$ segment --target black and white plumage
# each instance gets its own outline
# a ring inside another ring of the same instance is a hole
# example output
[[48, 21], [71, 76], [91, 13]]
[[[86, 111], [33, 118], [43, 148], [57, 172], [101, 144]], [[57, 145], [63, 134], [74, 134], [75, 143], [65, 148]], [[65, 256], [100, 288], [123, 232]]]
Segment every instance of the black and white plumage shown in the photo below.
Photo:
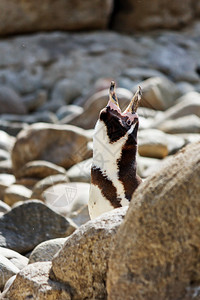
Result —
[[140, 183], [141, 179], [136, 173], [137, 134], [139, 123], [139, 119], [136, 112], [138, 104], [141, 98], [141, 90], [140, 86], [126, 110], [122, 113], [119, 106], [117, 97], [114, 90], [115, 86], [115, 82], [111, 82], [108, 105], [100, 112], [99, 118], [96, 124], [93, 140], [93, 161], [91, 171], [91, 181], [90, 194], [88, 206], [91, 219], [95, 218], [105, 212], [118, 207], [129, 205], [133, 193]]

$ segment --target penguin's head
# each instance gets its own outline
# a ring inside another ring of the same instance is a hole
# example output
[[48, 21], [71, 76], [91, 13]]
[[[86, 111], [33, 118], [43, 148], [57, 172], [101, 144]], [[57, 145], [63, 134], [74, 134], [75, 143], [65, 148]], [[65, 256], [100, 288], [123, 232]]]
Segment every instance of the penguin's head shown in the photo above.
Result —
[[106, 127], [108, 138], [109, 136], [110, 143], [114, 143], [124, 137], [128, 135], [131, 140], [132, 140], [132, 144], [137, 145], [137, 133], [139, 125], [139, 120], [138, 116], [136, 112], [139, 102], [141, 98], [141, 88], [139, 87], [127, 108], [122, 112], [119, 106], [118, 100], [115, 91], [115, 84], [112, 80], [110, 87], [109, 96], [109, 100], [107, 106], [101, 110], [99, 118], [101, 122], [102, 120]]

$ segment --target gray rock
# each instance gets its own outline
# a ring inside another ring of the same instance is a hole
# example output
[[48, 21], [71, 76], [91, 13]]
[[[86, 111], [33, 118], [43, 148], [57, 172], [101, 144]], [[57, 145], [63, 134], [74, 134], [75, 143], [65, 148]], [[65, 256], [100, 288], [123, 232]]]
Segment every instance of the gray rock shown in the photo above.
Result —
[[11, 262], [4, 256], [0, 254], [0, 290], [2, 290], [7, 280], [11, 277], [19, 272], [19, 269]]
[[14, 208], [9, 212], [0, 217], [0, 226], [1, 230], [0, 239], [0, 246], [8, 248], [16, 251], [20, 253], [25, 253], [31, 250], [40, 243], [46, 240], [61, 237], [65, 237], [71, 234], [75, 229], [75, 227], [70, 220], [65, 218], [58, 214], [53, 211], [42, 202], [38, 200], [30, 200], [19, 205]]
[[64, 79], [56, 83], [56, 84], [52, 92], [51, 98], [55, 101], [59, 100], [63, 103], [68, 104], [72, 103], [74, 99], [81, 95], [81, 91], [80, 87], [77, 83], [76, 81], [69, 79]]
[[11, 210], [10, 206], [1, 200], [0, 201], [0, 212], [6, 213], [7, 212]]
[[24, 114], [26, 111], [25, 107], [22, 102], [20, 98], [14, 90], [8, 87], [4, 86], [0, 86], [0, 114], [8, 113]]
[[63, 247], [54, 257], [52, 261], [52, 269], [55, 276], [58, 281], [61, 281], [69, 286], [72, 292], [72, 299], [106, 299], [106, 291], [105, 284], [108, 268], [108, 260], [116, 232], [122, 222], [127, 210], [127, 207], [123, 207], [104, 214], [102, 216], [91, 221], [82, 226], [73, 233], [66, 241]]
[[24, 268], [28, 263], [28, 258], [18, 253], [17, 252], [6, 248], [0, 247], [0, 255], [4, 256], [6, 258], [12, 263], [20, 270]]
[[79, 115], [84, 112], [83, 108], [77, 105], [64, 105], [66, 106], [62, 106], [57, 110], [56, 115], [59, 120], [61, 120], [66, 117], [69, 116], [73, 115], [74, 116]]
[[165, 77], [162, 73], [158, 71], [153, 69], [143, 68], [128, 68], [130, 69], [126, 69], [121, 75], [129, 78], [133, 80], [145, 80], [152, 77]]
[[4, 202], [10, 206], [11, 206], [17, 202], [22, 201], [24, 201], [30, 199], [32, 193], [30, 189], [29, 189], [24, 186], [18, 184], [14, 184], [10, 186], [4, 191]]
[[190, 115], [182, 117], [181, 117], [174, 120], [167, 120], [162, 123], [157, 128], [167, 133], [173, 134], [186, 133], [200, 133], [200, 118], [195, 115]]
[[31, 112], [36, 110], [37, 109], [45, 103], [46, 103], [47, 99], [47, 94], [46, 90], [39, 90], [35, 93], [37, 94], [30, 94], [22, 98], [22, 101], [27, 110], [27, 111]]
[[90, 183], [91, 177], [91, 172], [92, 158], [91, 158], [77, 164], [73, 166], [67, 171], [67, 175], [69, 178], [71, 182], [85, 182]]
[[58, 238], [56, 239], [52, 239], [41, 243], [34, 248], [29, 258], [29, 264], [36, 262], [43, 261], [52, 261], [53, 258], [56, 253], [61, 249], [64, 244], [66, 240], [66, 238]]
[[11, 285], [5, 290], [1, 298], [5, 300], [7, 299], [24, 300], [28, 299], [47, 300], [45, 299], [52, 300], [56, 299], [65, 300], [71, 300], [70, 291], [68, 291], [67, 287], [60, 283], [54, 281], [49, 278], [49, 274], [51, 270], [51, 262], [36, 262], [38, 263], [31, 264], [27, 266], [22, 270], [18, 273], [15, 279]]
[[32, 194], [31, 198], [35, 199], [39, 199], [44, 200], [43, 193], [46, 189], [57, 184], [62, 183], [67, 183], [69, 182], [69, 178], [68, 178], [67, 174], [61, 175], [63, 174], [56, 174], [58, 175], [54, 175], [48, 176], [45, 178], [41, 180], [36, 183], [32, 190]]
[[51, 112], [44, 111], [42, 112], [37, 112], [30, 114], [32, 115], [27, 115], [5, 114], [1, 115], [1, 120], [4, 121], [19, 123], [25, 123], [30, 124], [38, 122], [52, 123], [56, 123], [58, 121], [56, 116], [55, 114]]
[[17, 178], [20, 170], [27, 162], [37, 160], [44, 160], [48, 161], [65, 168], [69, 168], [73, 165], [87, 158], [91, 157], [92, 153], [88, 148], [87, 144], [91, 139], [90, 135], [84, 130], [80, 128], [74, 126], [66, 125], [56, 125], [38, 123], [29, 126], [27, 130], [22, 131], [18, 136], [14, 147], [12, 152], [13, 172]]

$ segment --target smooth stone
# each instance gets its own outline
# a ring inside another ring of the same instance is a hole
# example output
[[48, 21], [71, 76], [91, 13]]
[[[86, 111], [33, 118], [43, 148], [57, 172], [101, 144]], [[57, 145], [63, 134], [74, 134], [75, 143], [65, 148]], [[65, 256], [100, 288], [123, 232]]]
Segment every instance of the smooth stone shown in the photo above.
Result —
[[9, 87], [4, 86], [0, 86], [0, 114], [8, 113], [25, 114], [26, 112], [26, 111], [25, 107], [22, 102], [19, 96], [14, 90]]
[[87, 133], [87, 131], [77, 127], [69, 125], [56, 125], [40, 123], [35, 124], [31, 125], [26, 129], [20, 132], [20, 133], [17, 137], [17, 139], [12, 151], [12, 155], [13, 171], [15, 176], [18, 177], [20, 170], [27, 162], [37, 160], [45, 160], [68, 169], [73, 165], [85, 159], [89, 158], [92, 154], [91, 150], [88, 150], [87, 144], [91, 139], [90, 134]]
[[10, 174], [0, 174], [0, 199], [3, 199], [5, 190], [7, 188], [15, 182], [15, 178], [14, 175]]
[[144, 68], [127, 68], [121, 75], [129, 78], [133, 80], [145, 80], [152, 77], [166, 77], [159, 71], [154, 69]]
[[4, 202], [10, 206], [11, 206], [17, 202], [20, 201], [24, 201], [30, 199], [32, 193], [30, 189], [29, 189], [24, 186], [16, 184], [13, 184], [7, 188], [4, 193]]
[[4, 256], [6, 258], [12, 263], [20, 270], [24, 268], [28, 263], [28, 258], [22, 255], [17, 252], [6, 248], [0, 247], [0, 255]]
[[[15, 122], [11, 122], [3, 120], [0, 119], [0, 131], [2, 131], [8, 134], [8, 135], [13, 137], [14, 139], [17, 136], [20, 131], [27, 128], [28, 126], [28, 124], [27, 123]], [[1, 142], [0, 144], [1, 146]]]
[[43, 112], [35, 112], [30, 115], [31, 114], [27, 115], [7, 114], [4, 114], [0, 115], [1, 120], [4, 121], [12, 122], [16, 123], [24, 123], [31, 124], [40, 122], [49, 123], [57, 123], [58, 120], [55, 114], [51, 112], [45, 111], [41, 111]]
[[6, 160], [10, 159], [10, 153], [8, 151], [1, 149], [0, 150], [0, 162]]
[[137, 173], [140, 177], [144, 178], [147, 177], [147, 170], [150, 168], [155, 168], [156, 170], [160, 167], [161, 163], [161, 160], [159, 159], [151, 158], [147, 157], [143, 157], [138, 155], [137, 160]]
[[197, 142], [200, 141], [200, 136], [199, 134], [191, 133], [185, 133], [181, 134], [178, 134], [176, 135], [184, 139], [186, 143], [186, 144], [191, 143]]
[[31, 299], [46, 300], [54, 300], [56, 299], [71, 300], [70, 291], [68, 292], [66, 287], [61, 283], [54, 281], [49, 278], [49, 274], [51, 270], [51, 262], [39, 262], [32, 264], [30, 264], [18, 273], [15, 279], [11, 284], [4, 292], [2, 296], [2, 300], [10, 299], [21, 300]]
[[8, 259], [4, 256], [0, 254], [0, 290], [2, 290], [7, 280], [11, 277], [19, 272], [19, 269]]
[[173, 105], [177, 97], [177, 91], [176, 86], [173, 82], [168, 79], [164, 77], [153, 77], [141, 82], [139, 85], [141, 86], [142, 90], [142, 95], [141, 104], [139, 105], [146, 107], [156, 110], [165, 110]]
[[29, 256], [29, 261], [28, 263], [30, 264], [41, 261], [52, 261], [53, 258], [56, 253], [61, 249], [64, 244], [66, 240], [66, 238], [56, 238], [58, 239], [53, 239], [46, 241], [43, 242], [36, 246], [31, 253], [30, 258]]
[[72, 212], [77, 211], [88, 203], [89, 196], [90, 184], [86, 183], [78, 182], [72, 182], [68, 183], [65, 183], [53, 185], [53, 186], [48, 188], [44, 191], [42, 196], [43, 196], [45, 203], [49, 206], [55, 211], [65, 216], [69, 216]]
[[1, 130], [0, 131], [0, 149], [10, 152], [12, 149], [16, 140], [16, 139], [5, 132]]
[[1, 230], [0, 237], [0, 246], [8, 248], [18, 252], [22, 254], [32, 250], [34, 248], [40, 243], [47, 240], [62, 237], [66, 237], [72, 233], [76, 228], [75, 224], [71, 220], [64, 217], [56, 213], [47, 206], [42, 202], [38, 200], [28, 200], [23, 203], [16, 206], [12, 210], [0, 217], [0, 226]]
[[11, 210], [11, 207], [7, 204], [1, 200], [0, 201], [0, 212], [5, 213]]
[[56, 115], [59, 120], [61, 120], [66, 117], [71, 116], [76, 116], [82, 114], [84, 110], [83, 109], [81, 106], [75, 105], [64, 105], [66, 106], [62, 106], [56, 111]]
[[36, 160], [27, 163], [22, 167], [18, 173], [18, 179], [28, 177], [42, 179], [48, 176], [59, 174], [66, 174], [66, 170], [65, 169], [50, 162], [42, 160]]
[[[72, 299], [106, 299], [106, 290], [105, 283], [108, 270], [108, 262], [115, 235], [122, 222], [127, 210], [127, 207], [123, 207], [104, 214], [100, 217], [88, 222], [77, 229], [66, 241], [63, 247], [54, 257], [52, 261], [52, 269], [56, 279], [57, 280], [67, 284], [72, 292]], [[50, 278], [53, 276], [50, 273]]]
[[79, 209], [70, 213], [69, 216], [72, 221], [79, 227], [89, 221], [90, 221], [90, 218], [88, 209], [88, 205], [84, 205], [86, 206], [83, 206]]
[[91, 172], [92, 158], [90, 158], [75, 165], [70, 168], [67, 172], [67, 176], [68, 176], [70, 181], [73, 182], [83, 182], [90, 183], [91, 179]]
[[81, 95], [81, 89], [80, 87], [75, 80], [69, 79], [62, 79], [55, 84], [51, 97], [53, 101], [58, 101], [56, 100], [62, 101], [62, 103], [68, 104], [72, 103], [74, 99]]
[[41, 106], [46, 103], [47, 99], [47, 91], [45, 90], [39, 90], [34, 94], [30, 94], [22, 98], [22, 101], [27, 110], [27, 111], [31, 112], [36, 110]]
[[[40, 179], [36, 178], [32, 178], [26, 177], [24, 178], [16, 179], [15, 184], [22, 185], [31, 190], [33, 189], [33, 188]], [[33, 198], [37, 199], [39, 198], [35, 197]]]
[[138, 151], [141, 156], [145, 156], [155, 158], [163, 158], [170, 154], [174, 153], [185, 145], [185, 140], [180, 137], [168, 134], [156, 129], [144, 129], [146, 130], [139, 131], [138, 138]]
[[57, 184], [62, 183], [68, 183], [69, 181], [68, 175], [66, 174], [59, 174], [55, 175], [52, 175], [45, 178], [41, 180], [36, 183], [32, 190], [32, 194], [31, 198], [39, 199], [44, 200], [43, 196], [42, 196], [44, 191], [48, 188]]
[[174, 120], [167, 120], [162, 123], [158, 126], [158, 129], [170, 134], [191, 133], [200, 133], [200, 117], [198, 117], [195, 115], [186, 115], [188, 116], [181, 117]]
[[117, 232], [113, 246], [110, 254], [109, 267], [107, 277], [107, 291], [109, 300], [125, 299], [139, 299], [143, 300], [158, 299], [162, 300], [171, 299], [177, 300], [180, 299], [192, 299], [192, 297], [188, 297], [188, 289], [194, 287], [198, 282], [199, 274], [196, 270], [199, 263], [199, 255], [198, 246], [200, 242], [199, 227], [199, 212], [200, 204], [199, 200], [200, 190], [199, 180], [200, 172], [200, 142], [188, 145], [177, 154], [171, 157], [163, 167], [143, 182], [135, 192], [124, 221]]
[[0, 173], [13, 174], [12, 163], [11, 159], [7, 159], [7, 160], [0, 161]]

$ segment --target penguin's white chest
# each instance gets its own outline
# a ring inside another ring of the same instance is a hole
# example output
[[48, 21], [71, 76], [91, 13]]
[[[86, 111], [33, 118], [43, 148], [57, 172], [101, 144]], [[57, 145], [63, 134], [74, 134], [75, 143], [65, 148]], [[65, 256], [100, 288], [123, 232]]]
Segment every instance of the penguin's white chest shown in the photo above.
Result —
[[91, 184], [90, 189], [90, 194], [88, 206], [90, 218], [93, 219], [106, 212], [113, 210], [113, 207], [109, 201], [109, 200], [104, 197], [101, 191], [98, 186]]

